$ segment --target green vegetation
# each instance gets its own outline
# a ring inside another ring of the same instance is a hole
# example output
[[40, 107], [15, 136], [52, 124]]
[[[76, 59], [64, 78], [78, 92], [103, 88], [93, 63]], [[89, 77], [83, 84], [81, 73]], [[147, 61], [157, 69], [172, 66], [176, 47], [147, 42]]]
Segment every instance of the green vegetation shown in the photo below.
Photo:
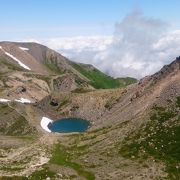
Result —
[[95, 178], [94, 174], [93, 173], [86, 170], [85, 170], [83, 166], [75, 162], [74, 163], [72, 159], [73, 155], [70, 153], [73, 149], [72, 148], [68, 148], [63, 146], [60, 144], [56, 144], [53, 150], [52, 157], [50, 161], [51, 164], [55, 164], [67, 167], [69, 167], [75, 170], [79, 175], [80, 176], [84, 177], [88, 180], [94, 180]]
[[137, 81], [137, 79], [129, 77], [124, 77], [126, 78], [117, 78], [118, 81], [119, 79], [120, 84], [125, 86], [136, 83]]
[[54, 73], [57, 74], [61, 74], [65, 73], [62, 67], [61, 69], [58, 63], [57, 58], [58, 57], [50, 57], [50, 58], [45, 60], [44, 65], [50, 70]]
[[137, 82], [138, 81], [132, 78], [123, 78], [115, 79], [103, 73], [97, 69], [94, 68], [87, 65], [79, 64], [72, 63], [73, 67], [83, 75], [90, 80], [90, 84], [95, 88], [100, 89], [105, 89], [114, 88], [123, 87], [130, 84]]
[[10, 172], [15, 171], [19, 171], [23, 169], [22, 167], [16, 167], [18, 166], [12, 167], [14, 166], [7, 167], [3, 166], [5, 167], [0, 168], [0, 170], [8, 171], [12, 171]]
[[80, 86], [88, 85], [86, 84], [88, 83], [84, 80], [80, 78], [76, 75], [75, 76], [75, 82]]
[[2, 81], [3, 85], [3, 87], [1, 86], [2, 89], [10, 88], [12, 87], [7, 84], [8, 79], [7, 74], [2, 74], [4, 75], [0, 75], [0, 80]]
[[15, 121], [7, 127], [9, 128], [5, 128], [7, 129], [5, 130], [7, 135], [17, 135], [15, 136], [21, 135], [19, 136], [23, 135], [30, 134], [34, 131], [35, 133], [35, 129], [33, 130], [34, 129], [30, 127], [27, 121], [23, 116], [18, 116], [20, 117], [15, 117], [17, 118], [13, 120]]
[[38, 180], [36, 179], [41, 180], [43, 180], [47, 178], [47, 177], [51, 178], [55, 179], [54, 178], [56, 174], [57, 173], [55, 173], [51, 171], [50, 171], [48, 167], [43, 167], [43, 169], [39, 170], [36, 171], [32, 173], [30, 177], [27, 179], [34, 180]]
[[9, 70], [18, 71], [25, 71], [25, 69], [20, 66], [19, 67], [17, 63], [17, 65], [15, 64], [10, 63], [6, 60], [4, 59], [0, 59], [0, 66], [3, 67], [3, 66], [9, 69]]
[[107, 102], [104, 107], [109, 110], [112, 108], [112, 104], [108, 102]]
[[46, 62], [45, 65], [47, 67], [53, 72], [58, 74], [62, 74], [61, 70], [59, 68], [56, 64]]
[[11, 108], [6, 104], [0, 104], [0, 114], [2, 115], [6, 115], [12, 112], [14, 110]]
[[35, 74], [33, 73], [34, 74], [30, 73], [25, 73], [22, 75], [26, 75], [24, 76], [29, 77], [43, 80], [44, 81], [49, 85], [50, 85], [51, 77], [48, 75]]
[[114, 105], [118, 102], [118, 97], [117, 99], [111, 98], [109, 101], [108, 100], [104, 106], [106, 109], [110, 110], [113, 106]]
[[[77, 177], [77, 175], [76, 174], [68, 176], [67, 174], [59, 174], [58, 166], [63, 166], [69, 168], [70, 168], [76, 171], [78, 175], [88, 180], [95, 180], [95, 177], [93, 173], [87, 170], [86, 170], [84, 166], [76, 162], [75, 161], [78, 156], [83, 152], [86, 150], [87, 146], [76, 147], [78, 146], [76, 145], [74, 145], [70, 147], [66, 147], [62, 145], [59, 143], [53, 145], [52, 154], [50, 161], [45, 165], [42, 166], [41, 169], [37, 170], [30, 175], [31, 176], [27, 178], [31, 180], [41, 179], [45, 179], [48, 177], [52, 179], [61, 179], [62, 177], [67, 179]], [[77, 140], [81, 136], [77, 135], [72, 136]]]
[[27, 177], [17, 176], [7, 177], [9, 176], [2, 176], [4, 177], [0, 177], [0, 180], [28, 180], [28, 178]]
[[11, 135], [16, 136], [29, 135], [34, 134], [36, 133], [36, 129], [32, 127], [28, 124], [28, 122], [23, 116], [18, 113], [12, 108], [10, 107], [6, 104], [0, 104], [0, 112], [2, 121], [0, 121], [0, 132], [5, 135]]
[[178, 96], [176, 102], [177, 107], [179, 107], [180, 109], [180, 96]]
[[[145, 125], [141, 127], [142, 131], [141, 132], [137, 132], [133, 135], [131, 135], [124, 140], [124, 144], [120, 150], [120, 154], [127, 158], [144, 159], [149, 158], [147, 157], [152, 156], [156, 159], [165, 163], [166, 165], [166, 170], [168, 174], [168, 179], [180, 179], [180, 165], [179, 167], [180, 161], [180, 125], [179, 121], [180, 121], [179, 113], [175, 105], [167, 108], [155, 106], [153, 112], [150, 117], [150, 121]], [[179, 97], [176, 101], [178, 102]]]

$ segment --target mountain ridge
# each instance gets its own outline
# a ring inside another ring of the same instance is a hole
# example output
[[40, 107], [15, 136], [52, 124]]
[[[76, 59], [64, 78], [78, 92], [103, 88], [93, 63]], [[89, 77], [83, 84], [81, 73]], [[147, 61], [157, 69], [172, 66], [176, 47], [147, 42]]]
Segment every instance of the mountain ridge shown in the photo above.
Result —
[[[70, 63], [72, 66], [70, 69], [63, 67], [68, 62], [64, 61], [58, 65], [66, 72], [59, 71], [56, 66], [61, 56], [56, 57], [56, 53], [53, 51], [47, 55], [52, 58], [47, 61], [43, 57], [41, 49], [34, 57], [40, 57], [39, 62], [43, 60], [49, 64], [39, 64], [43, 66], [43, 72], [36, 72], [25, 70], [0, 50], [0, 125], [1, 129], [0, 134], [0, 140], [1, 144], [0, 153], [0, 177], [5, 178], [9, 177], [19, 179], [45, 179], [48, 177], [52, 179], [64, 178], [85, 179], [128, 179], [179, 179], [180, 175], [179, 170], [180, 157], [179, 140], [180, 125], [179, 121], [180, 113], [180, 58], [178, 57], [170, 64], [165, 66], [158, 72], [142, 79], [137, 83], [128, 85], [127, 83], [119, 88], [109, 89], [95, 89], [99, 87], [111, 87], [101, 83], [102, 80], [112, 83], [113, 79], [103, 74], [89, 65], [76, 64]], [[92, 124], [87, 132], [81, 133], [64, 134], [58, 133], [49, 133], [43, 130], [40, 124], [42, 117], [47, 117], [55, 121], [61, 118], [72, 117], [86, 119]], [[19, 59], [25, 55], [30, 47], [23, 44], [17, 46], [14, 51], [10, 52], [9, 49], [14, 48], [14, 43], [11, 48], [0, 43], [0, 45], [6, 51]], [[76, 67], [74, 72], [70, 71], [74, 64]], [[30, 103], [23, 103], [23, 100], [30, 100]]]

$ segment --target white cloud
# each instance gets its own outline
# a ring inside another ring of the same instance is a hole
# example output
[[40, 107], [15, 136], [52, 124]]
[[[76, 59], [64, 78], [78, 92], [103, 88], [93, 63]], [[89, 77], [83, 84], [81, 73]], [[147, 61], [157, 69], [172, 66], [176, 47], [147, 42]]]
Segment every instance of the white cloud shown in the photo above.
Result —
[[[162, 34], [162, 30], [166, 28], [166, 23], [160, 21], [160, 20], [149, 18], [144, 17], [141, 13], [136, 11], [126, 16], [121, 22], [116, 24], [113, 42], [107, 50], [107, 52], [105, 52], [106, 56], [102, 62], [104, 64], [103, 69], [108, 72], [112, 75], [116, 77], [121, 76], [133, 76], [139, 78], [152, 73], [158, 70], [164, 63], [163, 59], [158, 59], [157, 57], [159, 50], [153, 48], [153, 45], [157, 43], [159, 39], [161, 39]], [[113, 61], [107, 63], [111, 58]], [[101, 52], [101, 56], [103, 56], [103, 52]]]
[[139, 78], [144, 76], [149, 75], [157, 71], [165, 64], [167, 64], [174, 60], [176, 57], [180, 55], [180, 29], [172, 32], [166, 32], [166, 27], [168, 27], [168, 24], [157, 19], [149, 18], [145, 17], [141, 12], [135, 11], [126, 16], [120, 23], [116, 23], [115, 28], [115, 32], [113, 36], [99, 36], [85, 37], [59, 38], [49, 39], [41, 42], [54, 49], [58, 51], [69, 58], [76, 61], [84, 63], [92, 64], [103, 71], [115, 77], [128, 76]]
[[56, 38], [50, 39], [44, 42], [48, 45], [48, 46], [54, 49], [59, 50], [75, 50], [79, 52], [84, 51], [84, 49], [88, 49], [101, 51], [106, 49], [106, 46], [112, 43], [112, 36], [89, 36], [91, 37], [85, 36], [77, 36], [79, 37], [67, 38]]
[[102, 52], [106, 51], [108, 47], [112, 44], [113, 38], [113, 36], [77, 36], [79, 37], [68, 38], [70, 37], [60, 38], [55, 38], [49, 39], [42, 41], [42, 43], [53, 49], [58, 51], [63, 55], [73, 60], [84, 63], [92, 64], [96, 66], [97, 66], [98, 61], [97, 63], [95, 56], [101, 52]]
[[[28, 38], [30, 39], [26, 39], [22, 40], [25, 42], [29, 42], [42, 43], [42, 40], [38, 40], [35, 38]], [[20, 42], [21, 42], [21, 41], [20, 40]]]

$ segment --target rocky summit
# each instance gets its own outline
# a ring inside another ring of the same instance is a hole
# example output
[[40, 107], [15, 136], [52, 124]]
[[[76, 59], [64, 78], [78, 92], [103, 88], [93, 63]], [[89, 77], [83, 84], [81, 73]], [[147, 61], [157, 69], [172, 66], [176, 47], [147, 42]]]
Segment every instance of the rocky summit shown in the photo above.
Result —
[[[35, 43], [0, 42], [0, 179], [72, 179], [103, 180], [107, 179], [112, 180], [140, 179], [144, 180], [161, 179], [180, 179], [180, 57], [178, 57], [170, 64], [165, 66], [159, 71], [138, 81], [130, 77], [116, 79], [109, 76], [100, 71], [93, 66], [74, 62], [51, 49], [45, 46]], [[64, 118], [78, 118], [88, 120], [90, 125], [87, 131], [79, 133], [52, 133], [47, 126], [55, 121]]]

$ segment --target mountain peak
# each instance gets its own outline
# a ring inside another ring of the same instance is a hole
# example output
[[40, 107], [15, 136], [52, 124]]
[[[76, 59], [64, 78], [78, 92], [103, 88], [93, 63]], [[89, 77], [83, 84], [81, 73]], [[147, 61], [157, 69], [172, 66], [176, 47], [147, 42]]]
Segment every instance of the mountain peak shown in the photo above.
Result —
[[150, 76], [147, 76], [140, 80], [139, 83], [142, 86], [147, 86], [148, 84], [151, 85], [156, 83], [169, 76], [175, 75], [180, 72], [180, 56], [178, 57], [176, 57], [176, 59], [174, 61], [167, 65], [164, 65], [159, 71], [154, 74]]
[[180, 69], [180, 56], [176, 58], [173, 62], [168, 65], [163, 66], [162, 69], [153, 75], [152, 74], [151, 78], [160, 80], [160, 79], [164, 78], [169, 75], [172, 74], [176, 74]]

